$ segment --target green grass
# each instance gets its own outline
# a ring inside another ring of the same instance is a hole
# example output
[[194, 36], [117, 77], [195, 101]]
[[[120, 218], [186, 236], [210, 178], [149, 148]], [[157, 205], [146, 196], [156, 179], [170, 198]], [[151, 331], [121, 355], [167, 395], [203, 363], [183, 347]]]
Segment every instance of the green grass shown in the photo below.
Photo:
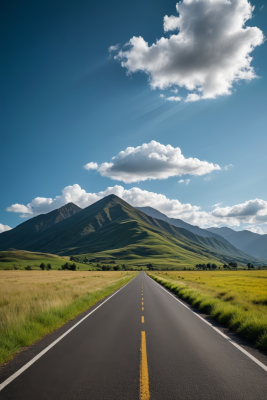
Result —
[[64, 271], [0, 271], [0, 364], [9, 360], [22, 348], [30, 345], [45, 335], [53, 331], [86, 310], [100, 300], [109, 295], [130, 281], [137, 274], [132, 272], [114, 272], [86, 271], [82, 272]]
[[[43, 263], [46, 265], [50, 263], [53, 269], [58, 270], [61, 266], [67, 262], [73, 263], [69, 261], [70, 257], [61, 257], [56, 255], [43, 253], [37, 253], [20, 250], [16, 250], [12, 251], [0, 251], [0, 270], [11, 269], [25, 269], [25, 267], [30, 266], [34, 270], [40, 270], [40, 264]], [[87, 265], [82, 263], [75, 262], [77, 269], [84, 270], [95, 269], [96, 265], [95, 263]]]
[[211, 272], [207, 271], [195, 272], [165, 272], [153, 272], [148, 274], [158, 282], [176, 294], [183, 299], [204, 312], [209, 314], [215, 319], [221, 323], [262, 348], [267, 349], [267, 271], [221, 271]]

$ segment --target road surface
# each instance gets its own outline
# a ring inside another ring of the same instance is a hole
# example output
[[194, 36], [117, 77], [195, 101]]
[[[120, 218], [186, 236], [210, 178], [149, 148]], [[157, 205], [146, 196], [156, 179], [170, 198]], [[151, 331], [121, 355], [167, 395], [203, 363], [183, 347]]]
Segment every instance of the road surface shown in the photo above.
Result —
[[175, 399], [254, 400], [267, 399], [267, 372], [179, 302], [142, 271], [139, 275], [102, 305], [23, 372], [0, 391], [0, 399], [24, 400], [95, 399], [144, 399]]

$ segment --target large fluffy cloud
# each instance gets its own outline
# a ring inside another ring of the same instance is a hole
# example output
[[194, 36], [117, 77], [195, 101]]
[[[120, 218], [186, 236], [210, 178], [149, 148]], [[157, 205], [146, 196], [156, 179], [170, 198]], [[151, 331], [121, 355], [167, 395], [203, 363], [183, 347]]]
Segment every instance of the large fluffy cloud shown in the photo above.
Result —
[[[102, 176], [108, 177], [115, 180], [119, 180], [128, 183], [143, 181], [150, 179], [165, 179], [174, 176], [179, 176], [187, 174], [200, 176], [211, 172], [215, 170], [220, 170], [219, 165], [200, 160], [192, 157], [186, 158], [183, 155], [179, 147], [175, 148], [170, 145], [166, 146], [154, 141], [147, 144], [145, 143], [141, 146], [135, 147], [129, 147], [125, 150], [120, 152], [117, 156], [113, 157], [111, 163], [106, 162], [100, 165], [98, 169]], [[83, 167], [89, 169], [87, 166], [94, 163], [90, 163]]]
[[255, 71], [251, 65], [252, 58], [250, 54], [256, 46], [262, 45], [264, 38], [263, 33], [259, 28], [245, 26], [246, 21], [251, 18], [254, 7], [246, 0], [184, 0], [177, 3], [176, 8], [179, 16], [164, 16], [164, 32], [179, 30], [178, 34], [173, 34], [168, 38], [162, 37], [150, 46], [142, 37], [131, 37], [127, 49], [123, 49], [114, 57], [121, 61], [121, 65], [126, 68], [128, 73], [142, 71], [149, 75], [149, 81], [152, 88], [164, 89], [177, 86], [184, 87], [189, 91], [196, 91], [187, 97], [187, 101], [195, 101], [201, 98], [214, 98], [220, 95], [230, 94], [233, 83], [242, 80], [250, 80], [256, 77]]
[[88, 193], [77, 184], [65, 187], [62, 191], [62, 196], [56, 196], [55, 199], [38, 197], [32, 200], [30, 204], [24, 205], [15, 204], [7, 208], [8, 211], [20, 213], [22, 217], [27, 217], [49, 212], [62, 206], [70, 202], [74, 203], [82, 208], [84, 208], [111, 194], [115, 194], [133, 206], [150, 206], [156, 208], [169, 215], [176, 216], [186, 212], [192, 212], [196, 211], [201, 207], [193, 206], [190, 204], [182, 204], [176, 199], [168, 199], [165, 195], [146, 191], [136, 187], [126, 190], [121, 186], [117, 185], [113, 187], [109, 187], [104, 191], [96, 193]]
[[38, 197], [34, 199], [27, 205], [22, 205], [16, 204], [8, 207], [7, 211], [11, 211], [20, 213], [22, 217], [31, 217], [43, 213], [47, 213], [72, 201], [83, 209], [110, 194], [115, 194], [133, 206], [138, 207], [150, 206], [160, 211], [170, 217], [179, 218], [191, 224], [199, 226], [203, 228], [213, 226], [219, 226], [223, 225], [248, 229], [258, 233], [267, 233], [267, 201], [258, 199], [250, 200], [240, 204], [229, 207], [220, 207], [220, 202], [212, 207], [216, 207], [211, 212], [201, 211], [199, 206], [189, 204], [182, 204], [176, 199], [169, 199], [164, 195], [159, 193], [151, 192], [135, 187], [127, 190], [120, 186], [109, 187], [105, 190], [97, 193], [88, 193], [77, 184], [65, 187], [62, 191], [62, 195], [51, 198], [42, 198]]
[[7, 231], [13, 229], [7, 225], [4, 225], [0, 223], [0, 233]]

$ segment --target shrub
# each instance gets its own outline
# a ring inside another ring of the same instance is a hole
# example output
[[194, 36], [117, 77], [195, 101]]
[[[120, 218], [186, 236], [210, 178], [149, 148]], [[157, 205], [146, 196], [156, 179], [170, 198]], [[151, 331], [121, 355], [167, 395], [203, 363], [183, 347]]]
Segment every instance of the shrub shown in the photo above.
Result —
[[26, 265], [25, 270], [32, 270], [31, 266], [27, 266]]
[[48, 263], [46, 268], [48, 269], [46, 270], [51, 270], [52, 268], [51, 264], [49, 263]]
[[42, 264], [41, 262], [40, 267], [43, 271], [45, 268], [45, 264], [43, 263]]

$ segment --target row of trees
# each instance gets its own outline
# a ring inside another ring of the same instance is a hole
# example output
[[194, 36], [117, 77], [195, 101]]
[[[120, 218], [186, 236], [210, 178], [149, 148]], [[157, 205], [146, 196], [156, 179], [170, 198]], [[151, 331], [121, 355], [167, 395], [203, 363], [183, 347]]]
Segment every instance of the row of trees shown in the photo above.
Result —
[[75, 271], [76, 269], [76, 264], [74, 263], [72, 264], [66, 263], [60, 267], [62, 268], [60, 269], [65, 270], [70, 270]]
[[209, 264], [197, 264], [195, 267], [199, 270], [214, 270], [218, 268], [219, 267], [215, 264], [207, 263]]
[[52, 268], [51, 264], [49, 262], [46, 266], [44, 263], [41, 263], [39, 267], [40, 267], [41, 270], [46, 270], [44, 269], [48, 270], [51, 270]]

